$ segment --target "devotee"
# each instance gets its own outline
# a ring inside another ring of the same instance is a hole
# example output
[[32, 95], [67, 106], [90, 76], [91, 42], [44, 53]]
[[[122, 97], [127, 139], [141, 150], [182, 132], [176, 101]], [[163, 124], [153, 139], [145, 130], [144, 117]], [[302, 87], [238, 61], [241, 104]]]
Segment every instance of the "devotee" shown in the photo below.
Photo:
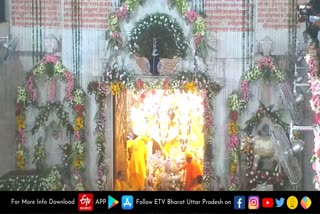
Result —
[[119, 170], [117, 174], [117, 177], [115, 181], [115, 185], [114, 190], [117, 191], [127, 191], [131, 190], [131, 189], [125, 180], [125, 175], [123, 170]]
[[137, 191], [143, 190], [145, 186], [146, 174], [147, 148], [146, 144], [150, 141], [149, 138], [146, 137], [142, 135], [133, 140], [128, 140], [127, 143], [127, 148], [131, 155], [129, 154], [130, 159], [128, 161], [128, 183], [132, 190]]
[[191, 191], [191, 187], [193, 187], [197, 182], [197, 176], [201, 175], [202, 177], [202, 172], [200, 164], [195, 160], [193, 158], [192, 154], [188, 151], [185, 152], [186, 163], [181, 167], [176, 170], [178, 171], [185, 170], [185, 190], [187, 191]]
[[203, 177], [200, 175], [198, 175], [196, 179], [197, 180], [197, 184], [190, 188], [190, 191], [204, 191], [203, 182]]

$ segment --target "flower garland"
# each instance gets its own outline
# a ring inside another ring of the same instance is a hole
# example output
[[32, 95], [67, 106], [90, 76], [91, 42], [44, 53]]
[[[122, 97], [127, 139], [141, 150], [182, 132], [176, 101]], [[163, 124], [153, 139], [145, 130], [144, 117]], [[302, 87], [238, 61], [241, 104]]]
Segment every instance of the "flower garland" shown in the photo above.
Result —
[[229, 190], [234, 191], [238, 189], [238, 171], [239, 159], [238, 155], [240, 151], [239, 124], [239, 117], [245, 108], [250, 98], [250, 92], [249, 88], [251, 83], [260, 79], [260, 78], [266, 81], [270, 81], [283, 82], [285, 79], [285, 73], [280, 70], [276, 65], [275, 61], [270, 57], [262, 57], [257, 63], [255, 67], [247, 72], [242, 78], [240, 82], [240, 90], [234, 92], [230, 95], [228, 99], [230, 111], [229, 116], [228, 144], [229, 157], [230, 161], [229, 176]]
[[67, 126], [69, 122], [69, 118], [68, 114], [64, 109], [64, 107], [62, 103], [58, 102], [52, 103], [48, 102], [44, 105], [37, 108], [39, 108], [39, 113], [35, 120], [35, 124], [32, 128], [31, 131], [33, 135], [42, 127], [45, 126], [46, 122], [47, 122], [49, 117], [52, 112], [56, 112], [56, 114], [60, 122], [59, 122], [63, 127]]
[[[205, 48], [205, 38], [207, 30], [205, 21], [203, 17], [194, 11], [189, 9], [190, 8], [189, 4], [187, 0], [171, 0], [171, 4], [173, 8], [176, 8], [179, 13], [185, 18], [188, 23], [192, 25], [193, 31], [193, 39], [196, 49], [200, 50]], [[121, 32], [120, 26], [120, 22], [124, 20], [129, 18], [130, 14], [135, 10], [136, 10], [140, 3], [145, 1], [135, 0], [126, 0], [122, 6], [116, 11], [111, 14], [108, 19], [109, 25], [108, 23], [110, 34], [110, 39], [113, 49], [117, 50], [123, 46], [123, 42], [120, 36]]]
[[259, 184], [270, 184], [274, 185], [277, 189], [282, 186], [284, 185], [284, 175], [285, 175], [281, 170], [280, 165], [279, 167], [276, 163], [272, 170], [255, 170], [253, 169], [254, 165], [254, 145], [253, 141], [252, 136], [248, 135], [243, 139], [243, 142], [247, 145], [244, 149], [244, 153], [246, 154], [246, 164], [248, 168], [247, 168], [245, 176], [246, 176], [248, 183], [248, 187], [250, 190], [254, 188]]
[[0, 191], [58, 191], [62, 190], [63, 185], [63, 181], [62, 176], [58, 169], [56, 167], [52, 167], [50, 171], [50, 173], [46, 173], [43, 175], [37, 175], [15, 176], [3, 176], [0, 180]]
[[[152, 14], [147, 16], [141, 21], [137, 22], [135, 26], [131, 32], [131, 35], [129, 39], [129, 48], [130, 54], [134, 54], [139, 53], [139, 55], [145, 56], [149, 53], [149, 46], [146, 50], [148, 53], [143, 53], [143, 49], [140, 45], [145, 45], [145, 34], [151, 35], [156, 33], [155, 28], [158, 31], [162, 29], [166, 29], [158, 36], [169, 37], [170, 35], [174, 42], [170, 45], [172, 49], [167, 57], [166, 57], [167, 53], [161, 53], [163, 58], [171, 58], [176, 53], [178, 57], [185, 58], [187, 53], [187, 49], [188, 45], [184, 37], [184, 34], [182, 29], [175, 19], [172, 19], [169, 15], [162, 13]], [[148, 30], [152, 30], [152, 33], [149, 33]], [[162, 38], [166, 41], [167, 39]], [[142, 41], [141, 38], [144, 38]]]
[[247, 134], [251, 134], [255, 126], [259, 125], [259, 124], [264, 117], [268, 117], [271, 121], [272, 123], [276, 123], [280, 125], [280, 126], [284, 128], [284, 130], [288, 130], [289, 127], [290, 126], [281, 120], [281, 115], [279, 109], [278, 111], [274, 111], [273, 112], [272, 107], [267, 107], [261, 103], [256, 113], [247, 121], [246, 122], [246, 126], [244, 129], [244, 130]]
[[26, 142], [25, 130], [26, 126], [25, 117], [25, 110], [27, 106], [27, 92], [25, 88], [19, 86], [17, 89], [17, 99], [16, 101], [17, 105], [16, 114], [16, 118], [17, 138], [16, 136], [18, 147], [17, 145], [16, 158], [16, 167], [19, 169], [25, 169], [26, 165], [26, 150], [25, 146]]
[[315, 128], [314, 129], [314, 136], [315, 134], [314, 142], [314, 146], [313, 155], [310, 162], [311, 162], [313, 170], [315, 171], [315, 177], [314, 179], [315, 189], [320, 190], [320, 125], [320, 90], [319, 67], [319, 61], [317, 51], [317, 46], [315, 42], [313, 42], [308, 45], [308, 53], [309, 59], [307, 59], [309, 65], [308, 78], [310, 85], [312, 96], [310, 102], [312, 110], [315, 112], [314, 121]]
[[[161, 89], [174, 91], [175, 90], [183, 90], [187, 92], [191, 92], [200, 91], [205, 98], [204, 103], [205, 111], [205, 124], [204, 131], [207, 137], [207, 146], [210, 146], [211, 138], [213, 134], [212, 129], [213, 123], [212, 114], [213, 108], [212, 101], [213, 97], [219, 93], [222, 87], [218, 83], [210, 81], [209, 77], [203, 73], [185, 72], [178, 72], [171, 80], [167, 79], [163, 81], [159, 80], [153, 83], [145, 82], [140, 79], [136, 79], [128, 72], [122, 69], [119, 69], [116, 64], [107, 70], [104, 77], [101, 82], [98, 81], [90, 82], [88, 86], [88, 93], [95, 96], [96, 101], [98, 105], [98, 111], [95, 118], [96, 126], [95, 130], [97, 150], [98, 150], [97, 164], [98, 172], [97, 185], [99, 190], [103, 190], [103, 185], [106, 181], [106, 174], [101, 172], [109, 172], [105, 164], [105, 127], [106, 123], [105, 106], [105, 100], [108, 95], [116, 95], [126, 90], [132, 90], [141, 94], [142, 97], [146, 90]], [[210, 169], [212, 161], [209, 156], [209, 160], [204, 160], [210, 163], [204, 165], [209, 168], [204, 170], [206, 173], [206, 181], [207, 183], [212, 181], [212, 169]]]
[[62, 160], [64, 168], [66, 168], [70, 166], [70, 159], [72, 152], [72, 145], [71, 143], [67, 143], [63, 145], [59, 145], [59, 146], [62, 151]]
[[[52, 55], [45, 55], [41, 61], [27, 74], [26, 83], [26, 87], [18, 87], [17, 92], [17, 108], [16, 112], [17, 130], [17, 140], [18, 146], [16, 154], [17, 164], [18, 169], [25, 169], [26, 165], [26, 157], [27, 151], [25, 145], [26, 141], [25, 130], [25, 112], [28, 107], [33, 106], [37, 107], [39, 109], [39, 113], [31, 130], [32, 134], [35, 134], [41, 127], [45, 125], [51, 113], [55, 112], [59, 120], [59, 124], [68, 129], [73, 133], [73, 144], [67, 144], [59, 147], [63, 150], [63, 161], [64, 167], [68, 167], [72, 160], [72, 166], [75, 184], [77, 190], [83, 190], [84, 186], [82, 177], [84, 165], [84, 145], [86, 141], [85, 136], [85, 92], [78, 87], [74, 87], [74, 78], [72, 73], [66, 70], [66, 69], [62, 64], [59, 57]], [[41, 80], [45, 77], [50, 83], [48, 96], [48, 100], [43, 106], [39, 106], [37, 102], [37, 91], [35, 87], [35, 80]], [[65, 97], [64, 102], [57, 101], [55, 94], [56, 88], [55, 81], [58, 80], [65, 80], [66, 82]], [[41, 161], [44, 161], [43, 153], [40, 151], [41, 146], [37, 144], [34, 158], [34, 162], [39, 165]], [[69, 113], [65, 111], [65, 103], [71, 106], [74, 119], [72, 123], [69, 119]]]
[[38, 141], [34, 148], [34, 159], [32, 163], [36, 165], [36, 169], [40, 170], [45, 168], [46, 166], [46, 155], [44, 147], [41, 142], [41, 140], [38, 140]]

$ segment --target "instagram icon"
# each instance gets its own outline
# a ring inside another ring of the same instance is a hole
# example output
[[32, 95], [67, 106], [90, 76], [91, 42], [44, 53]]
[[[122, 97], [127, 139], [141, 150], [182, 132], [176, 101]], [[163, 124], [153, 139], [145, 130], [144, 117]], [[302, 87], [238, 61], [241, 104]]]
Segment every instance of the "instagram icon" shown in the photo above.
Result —
[[259, 209], [260, 206], [258, 205], [260, 205], [259, 196], [249, 196], [248, 201], [248, 209], [254, 210]]

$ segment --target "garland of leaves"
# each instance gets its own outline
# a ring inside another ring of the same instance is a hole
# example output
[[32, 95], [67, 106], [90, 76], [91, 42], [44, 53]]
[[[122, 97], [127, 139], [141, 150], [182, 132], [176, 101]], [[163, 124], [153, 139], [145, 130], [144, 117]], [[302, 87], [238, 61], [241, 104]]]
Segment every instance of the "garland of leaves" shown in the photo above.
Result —
[[274, 61], [271, 57], [262, 57], [257, 63], [255, 67], [251, 70], [250, 70], [242, 77], [239, 91], [235, 91], [230, 95], [228, 99], [230, 111], [229, 118], [228, 143], [229, 157], [230, 161], [229, 176], [229, 190], [234, 191], [238, 189], [238, 180], [239, 154], [240, 150], [239, 125], [239, 115], [242, 113], [250, 99], [250, 94], [249, 87], [251, 83], [260, 79], [269, 82], [274, 82], [274, 81], [279, 83], [285, 81], [285, 73], [280, 70]]
[[[17, 141], [18, 145], [16, 153], [17, 167], [19, 169], [26, 169], [26, 159], [28, 152], [25, 146], [26, 144], [26, 135], [25, 130], [26, 126], [25, 122], [26, 116], [25, 112], [29, 107], [33, 106], [39, 109], [39, 113], [31, 130], [33, 136], [39, 129], [39, 128], [45, 125], [51, 113], [55, 112], [60, 122], [59, 123], [73, 133], [73, 145], [69, 144], [59, 146], [63, 151], [63, 162], [66, 167], [72, 159], [72, 165], [74, 182], [75, 190], [80, 191], [84, 190], [83, 176], [84, 162], [84, 145], [86, 141], [85, 136], [85, 93], [80, 87], [74, 87], [74, 77], [62, 64], [59, 57], [55, 55], [45, 55], [42, 59], [27, 75], [27, 82], [25, 87], [19, 86], [17, 90], [17, 108], [16, 112], [17, 130]], [[56, 92], [55, 83], [58, 80], [62, 80], [66, 81], [65, 97], [64, 100], [72, 109], [72, 113], [74, 117], [74, 121], [72, 123], [69, 119], [69, 113], [65, 111], [64, 106], [65, 102], [57, 102], [55, 92]], [[48, 93], [48, 100], [45, 105], [39, 106], [37, 99], [38, 97], [35, 85], [35, 80], [44, 80], [50, 81], [50, 87]], [[43, 146], [38, 142], [35, 153], [34, 161], [41, 169], [44, 159]]]
[[289, 126], [289, 125], [281, 120], [281, 115], [280, 110], [274, 111], [273, 110], [271, 106], [270, 107], [266, 107], [264, 104], [260, 103], [260, 105], [256, 113], [247, 121], [246, 122], [246, 126], [244, 129], [244, 130], [247, 134], [251, 134], [253, 130], [261, 121], [264, 117], [266, 117], [270, 119], [272, 123], [274, 123], [278, 124], [286, 130], [288, 130]]
[[183, 58], [185, 58], [187, 54], [187, 43], [182, 29], [176, 20], [171, 18], [169, 15], [162, 13], [155, 13], [147, 16], [138, 22], [136, 24], [132, 31], [128, 42], [129, 44], [129, 50], [131, 54], [136, 54], [137, 52], [140, 56], [147, 57], [150, 55], [150, 46], [145, 44], [152, 44], [152, 40], [155, 34], [157, 36], [159, 47], [158, 46], [159, 54], [162, 58], [172, 58], [176, 56]]
[[58, 102], [53, 103], [47, 102], [45, 105], [41, 106], [38, 107], [39, 111], [39, 113], [35, 120], [35, 123], [31, 130], [32, 135], [34, 135], [41, 127], [45, 126], [51, 113], [56, 112], [56, 114], [60, 122], [59, 123], [64, 127], [66, 127], [67, 126], [69, 122], [69, 118], [68, 114], [64, 109], [64, 107], [62, 103]]
[[[98, 175], [97, 184], [99, 190], [103, 190], [103, 185], [107, 176], [100, 172], [105, 172], [108, 170], [104, 164], [105, 162], [105, 125], [106, 121], [105, 108], [105, 100], [108, 95], [116, 95], [121, 93], [126, 90], [131, 90], [143, 94], [146, 90], [155, 89], [155, 88], [173, 91], [178, 89], [194, 93], [199, 90], [206, 98], [204, 101], [205, 113], [205, 124], [204, 131], [206, 135], [206, 142], [207, 142], [205, 150], [209, 152], [211, 151], [211, 139], [213, 134], [212, 130], [213, 122], [212, 115], [213, 111], [212, 100], [214, 96], [218, 94], [221, 89], [221, 86], [215, 82], [212, 82], [204, 73], [184, 72], [178, 72], [172, 80], [166, 79], [163, 81], [158, 81], [154, 83], [144, 82], [140, 79], [136, 79], [128, 72], [123, 69], [119, 69], [116, 64], [107, 70], [104, 77], [100, 82], [98, 81], [90, 82], [88, 86], [88, 93], [94, 95], [98, 106], [98, 111], [95, 118], [97, 126], [95, 130], [96, 138], [96, 142], [98, 153], [97, 163], [98, 167]], [[211, 165], [212, 157], [208, 156], [209, 160], [205, 160], [204, 168], [205, 178], [204, 182], [209, 189], [212, 190], [210, 186], [213, 174]]]
[[[188, 9], [190, 8], [189, 4], [187, 0], [171, 0], [170, 3], [172, 8], [174, 8], [187, 20], [188, 24], [192, 25], [193, 33], [193, 41], [198, 55], [204, 58], [207, 54], [207, 49], [210, 48], [206, 42], [205, 38], [207, 30], [205, 21], [203, 17], [193, 10]], [[124, 41], [123, 42], [121, 36], [120, 22], [124, 20], [128, 20], [133, 11], [137, 9], [138, 6], [144, 3], [144, 0], [125, 0], [124, 4], [116, 11], [110, 14], [108, 21], [110, 39], [110, 43], [113, 49], [117, 50], [123, 47]], [[185, 45], [181, 43], [181, 47], [177, 46], [182, 49], [181, 56], [184, 56], [183, 52], [185, 48], [182, 46]], [[182, 43], [185, 40], [181, 40]]]

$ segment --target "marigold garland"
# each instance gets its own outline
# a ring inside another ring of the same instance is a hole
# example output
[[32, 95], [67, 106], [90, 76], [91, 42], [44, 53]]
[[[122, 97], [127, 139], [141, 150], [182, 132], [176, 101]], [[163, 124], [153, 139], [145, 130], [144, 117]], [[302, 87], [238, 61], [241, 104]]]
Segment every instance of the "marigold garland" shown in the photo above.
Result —
[[[239, 133], [236, 134], [237, 130], [239, 130], [239, 117], [245, 108], [249, 101], [250, 95], [249, 84], [260, 79], [269, 82], [273, 81], [281, 83], [285, 80], [285, 73], [278, 68], [272, 57], [262, 57], [256, 64], [254, 68], [245, 73], [240, 81], [240, 90], [234, 92], [230, 95], [228, 99], [230, 111], [229, 115], [228, 144], [227, 148], [228, 148], [230, 164], [229, 167], [229, 190], [234, 191], [238, 190], [239, 186], [239, 176], [238, 172], [239, 162], [240, 142]], [[238, 166], [236, 171], [234, 168], [236, 164]]]

